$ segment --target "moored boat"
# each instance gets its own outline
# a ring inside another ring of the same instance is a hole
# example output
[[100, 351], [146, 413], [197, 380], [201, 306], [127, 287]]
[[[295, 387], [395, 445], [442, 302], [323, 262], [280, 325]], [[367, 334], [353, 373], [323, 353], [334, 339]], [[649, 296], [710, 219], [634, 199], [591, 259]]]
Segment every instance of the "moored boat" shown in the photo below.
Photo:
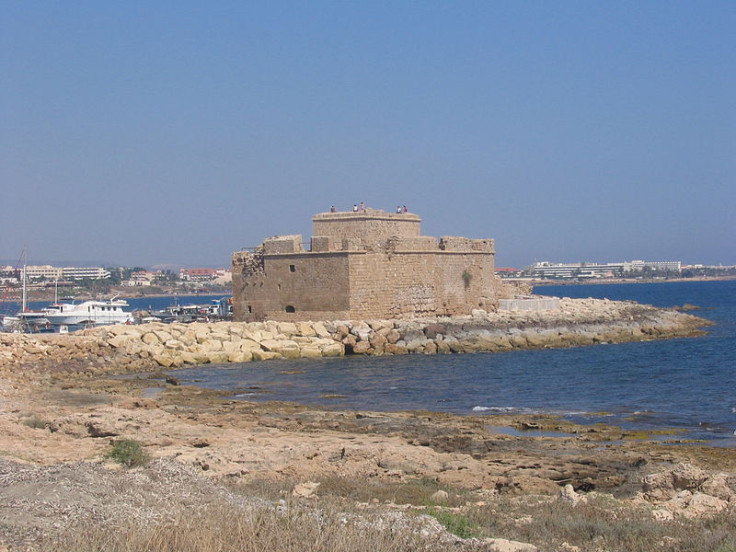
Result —
[[55, 326], [124, 324], [134, 322], [133, 314], [124, 309], [129, 306], [126, 300], [114, 298], [106, 301], [98, 300], [85, 301], [78, 304], [58, 303], [49, 308], [46, 317], [49, 323]]

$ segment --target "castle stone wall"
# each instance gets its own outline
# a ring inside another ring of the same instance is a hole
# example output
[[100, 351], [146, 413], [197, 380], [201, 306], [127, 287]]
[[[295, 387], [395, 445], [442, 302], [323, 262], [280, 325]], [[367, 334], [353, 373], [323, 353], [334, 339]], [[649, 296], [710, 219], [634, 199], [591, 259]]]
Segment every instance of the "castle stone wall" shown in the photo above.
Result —
[[326, 213], [313, 217], [315, 235], [311, 240], [311, 251], [301, 251], [301, 236], [288, 236], [268, 239], [257, 253], [238, 252], [233, 255], [234, 314], [236, 320], [251, 321], [268, 319], [282, 321], [338, 319], [369, 319], [450, 316], [468, 314], [474, 309], [496, 310], [501, 292], [501, 284], [494, 271], [494, 243], [492, 239], [478, 240], [445, 236], [441, 240], [420, 234], [420, 217], [409, 214], [394, 214], [370, 210], [362, 213]]

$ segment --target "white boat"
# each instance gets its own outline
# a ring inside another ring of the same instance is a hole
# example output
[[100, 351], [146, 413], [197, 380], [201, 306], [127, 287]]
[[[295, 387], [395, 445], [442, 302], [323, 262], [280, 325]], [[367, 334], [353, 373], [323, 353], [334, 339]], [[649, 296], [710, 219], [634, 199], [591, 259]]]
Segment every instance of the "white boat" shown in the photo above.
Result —
[[[60, 303], [50, 306], [45, 316], [49, 323], [55, 326], [123, 324], [134, 322], [133, 313], [123, 310], [130, 305], [124, 300], [114, 298], [106, 301], [96, 300], [85, 301], [78, 304]], [[53, 308], [55, 312], [51, 312]]]

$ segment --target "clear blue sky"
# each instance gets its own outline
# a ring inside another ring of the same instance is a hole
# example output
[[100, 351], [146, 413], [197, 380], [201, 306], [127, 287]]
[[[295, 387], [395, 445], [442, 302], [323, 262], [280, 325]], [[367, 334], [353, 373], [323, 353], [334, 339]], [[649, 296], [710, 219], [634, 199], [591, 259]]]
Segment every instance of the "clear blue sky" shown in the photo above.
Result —
[[0, 0], [0, 258], [14, 259], [27, 244], [30, 262], [86, 260], [145, 266], [170, 263], [188, 266], [228, 265], [231, 252], [277, 234], [311, 234], [311, 216], [334, 205], [344, 211], [359, 202], [391, 211], [401, 203], [423, 218], [423, 234], [496, 238], [497, 266], [524, 266], [538, 260], [565, 261], [681, 260], [687, 263], [736, 264], [736, 1], [376, 1], [48, 1]]

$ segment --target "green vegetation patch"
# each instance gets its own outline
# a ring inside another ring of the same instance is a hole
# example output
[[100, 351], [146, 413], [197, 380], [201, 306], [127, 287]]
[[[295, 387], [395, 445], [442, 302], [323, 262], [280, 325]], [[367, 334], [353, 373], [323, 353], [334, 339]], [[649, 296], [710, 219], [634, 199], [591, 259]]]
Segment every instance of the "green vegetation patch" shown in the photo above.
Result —
[[430, 508], [427, 513], [436, 519], [439, 523], [443, 525], [447, 531], [461, 538], [466, 539], [476, 536], [478, 526], [465, 515], [461, 513], [442, 509]]
[[129, 468], [144, 466], [150, 461], [151, 457], [145, 450], [141, 444], [137, 441], [129, 439], [122, 439], [112, 442], [112, 448], [105, 456]]

